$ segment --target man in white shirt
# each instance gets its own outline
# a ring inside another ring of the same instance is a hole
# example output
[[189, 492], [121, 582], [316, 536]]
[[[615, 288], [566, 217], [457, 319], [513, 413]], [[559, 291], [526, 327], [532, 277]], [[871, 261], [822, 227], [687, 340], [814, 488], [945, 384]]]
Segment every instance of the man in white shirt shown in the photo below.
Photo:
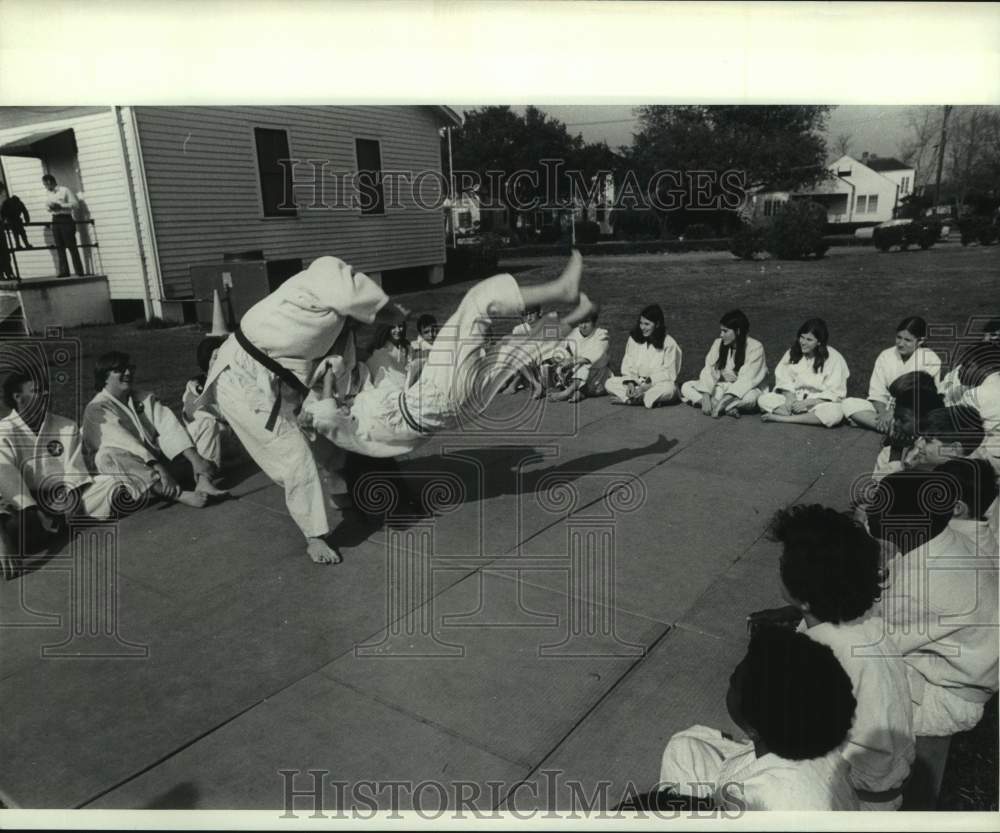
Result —
[[41, 179], [48, 193], [47, 207], [52, 216], [52, 234], [59, 261], [59, 277], [69, 277], [69, 267], [66, 254], [67, 248], [72, 258], [75, 274], [81, 276], [85, 274], [77, 246], [74, 211], [79, 205], [77, 197], [65, 186], [58, 185], [54, 176], [47, 174]]

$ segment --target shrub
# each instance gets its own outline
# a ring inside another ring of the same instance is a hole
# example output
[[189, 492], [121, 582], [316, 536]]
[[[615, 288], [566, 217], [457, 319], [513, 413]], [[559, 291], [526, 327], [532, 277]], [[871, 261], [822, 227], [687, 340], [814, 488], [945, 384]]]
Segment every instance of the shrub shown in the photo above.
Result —
[[625, 240], [655, 240], [661, 237], [661, 222], [655, 213], [649, 210], [643, 210], [632, 208], [616, 210], [614, 229], [616, 239]]
[[597, 243], [601, 236], [599, 224], [593, 221], [587, 220], [583, 220], [576, 223], [574, 231], [577, 245], [587, 245]]
[[766, 249], [773, 255], [781, 259], [799, 259], [812, 255], [822, 257], [828, 247], [823, 238], [826, 221], [826, 211], [824, 207], [816, 203], [801, 201], [792, 201], [787, 204], [782, 211], [775, 216], [766, 234]]
[[562, 231], [561, 227], [558, 223], [555, 223], [541, 227], [538, 239], [540, 243], [554, 243], [559, 241], [562, 236]]
[[730, 252], [742, 259], [752, 260], [755, 255], [765, 250], [764, 230], [760, 227], [745, 223], [730, 239]]
[[683, 232], [684, 239], [695, 240], [701, 240], [715, 237], [715, 230], [709, 225], [702, 223], [694, 223], [688, 225]]

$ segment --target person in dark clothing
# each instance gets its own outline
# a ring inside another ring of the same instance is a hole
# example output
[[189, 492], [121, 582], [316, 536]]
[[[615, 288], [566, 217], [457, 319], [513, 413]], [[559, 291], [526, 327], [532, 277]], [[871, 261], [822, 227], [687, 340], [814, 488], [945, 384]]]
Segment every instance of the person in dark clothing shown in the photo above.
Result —
[[18, 196], [9, 194], [5, 185], [0, 182], [0, 225], [4, 225], [10, 230], [14, 247], [33, 248], [28, 240], [24, 224], [31, 222], [29, 212]]

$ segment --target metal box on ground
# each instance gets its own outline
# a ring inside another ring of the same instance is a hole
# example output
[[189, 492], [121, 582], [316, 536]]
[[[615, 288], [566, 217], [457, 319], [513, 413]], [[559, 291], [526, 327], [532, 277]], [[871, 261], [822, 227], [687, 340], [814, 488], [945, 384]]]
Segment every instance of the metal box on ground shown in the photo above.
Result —
[[252, 306], [279, 286], [290, 277], [302, 270], [302, 260], [298, 258], [267, 261], [263, 260], [243, 261], [239, 260], [194, 266], [190, 267], [191, 281], [196, 301], [196, 315], [199, 323], [211, 324], [213, 311], [213, 290], [217, 290], [223, 302], [223, 311], [229, 325], [235, 325]]

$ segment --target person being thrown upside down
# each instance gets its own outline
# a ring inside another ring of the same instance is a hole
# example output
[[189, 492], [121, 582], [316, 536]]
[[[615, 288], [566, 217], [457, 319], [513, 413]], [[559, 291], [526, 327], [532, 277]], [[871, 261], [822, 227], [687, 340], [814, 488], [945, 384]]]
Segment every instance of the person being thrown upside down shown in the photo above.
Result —
[[[520, 359], [531, 351], [490, 349], [483, 358], [480, 351], [486, 342], [493, 319], [518, 315], [531, 305], [576, 304], [572, 312], [560, 320], [555, 337], [563, 340], [573, 327], [590, 316], [593, 305], [580, 290], [582, 258], [576, 250], [558, 279], [537, 286], [521, 286], [510, 274], [500, 274], [481, 281], [466, 293], [458, 308], [441, 329], [425, 359], [415, 364], [402, 382], [390, 376], [359, 393], [349, 407], [328, 398], [306, 404], [298, 418], [303, 430], [316, 432], [342, 448], [371, 457], [393, 457], [409, 453], [439, 432], [457, 426], [460, 416], [483, 412], [506, 381], [518, 371]], [[543, 327], [549, 332], [554, 329], [550, 318], [521, 339], [536, 341]]]

